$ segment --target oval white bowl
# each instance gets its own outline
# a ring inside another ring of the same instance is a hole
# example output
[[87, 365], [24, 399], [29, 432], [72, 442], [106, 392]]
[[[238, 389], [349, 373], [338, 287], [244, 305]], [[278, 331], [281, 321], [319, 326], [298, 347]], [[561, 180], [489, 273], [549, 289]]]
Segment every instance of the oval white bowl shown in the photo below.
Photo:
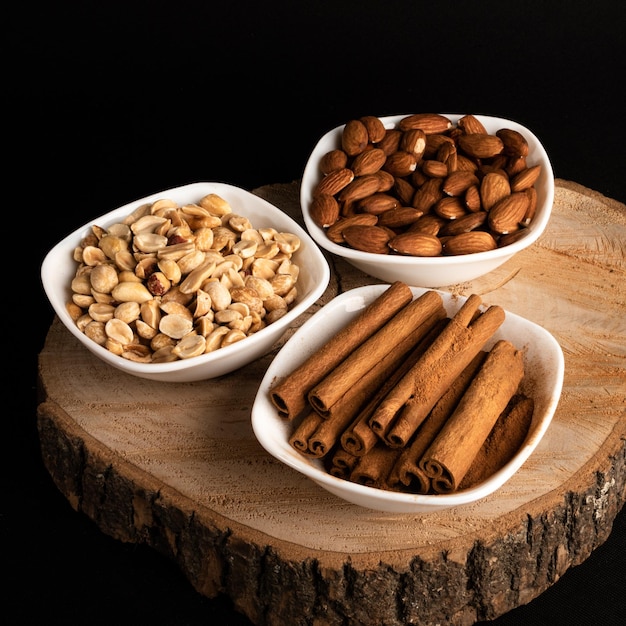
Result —
[[[200, 182], [164, 190], [122, 206], [89, 222], [68, 235], [51, 249], [44, 259], [41, 269], [41, 278], [44, 290], [56, 314], [72, 334], [92, 353], [110, 365], [134, 376], [167, 382], [189, 382], [213, 378], [229, 373], [261, 357], [271, 349], [297, 317], [303, 313], [324, 293], [330, 278], [330, 270], [325, 257], [306, 231], [289, 216], [267, 201], [245, 190], [228, 184], [212, 182]], [[250, 219], [254, 228], [272, 227], [280, 231], [296, 234], [301, 239], [301, 246], [294, 256], [294, 261], [300, 268], [298, 283], [298, 298], [286, 315], [259, 331], [238, 342], [210, 353], [188, 359], [158, 364], [134, 362], [116, 355], [97, 344], [80, 331], [65, 308], [71, 294], [70, 285], [78, 266], [71, 256], [74, 249], [95, 224], [105, 228], [129, 215], [137, 206], [163, 198], [169, 198], [181, 204], [197, 202], [208, 193], [218, 194], [229, 202], [235, 212]]]
[[[401, 513], [427, 513], [474, 502], [494, 492], [515, 474], [534, 450], [549, 426], [560, 398], [564, 373], [564, 358], [559, 344], [550, 333], [540, 326], [507, 311], [505, 321], [486, 346], [488, 350], [498, 339], [508, 339], [519, 349], [524, 351], [525, 373], [522, 390], [533, 398], [535, 406], [532, 422], [526, 439], [519, 451], [502, 469], [483, 482], [469, 489], [445, 495], [427, 495], [393, 492], [358, 484], [333, 476], [324, 469], [322, 461], [304, 457], [288, 443], [293, 425], [280, 417], [270, 399], [269, 392], [274, 379], [286, 376], [327, 341], [389, 286], [372, 285], [354, 289], [339, 295], [314, 315], [286, 342], [269, 367], [262, 381], [252, 409], [252, 424], [255, 435], [267, 452], [288, 466], [307, 476], [334, 495], [354, 504], [381, 511]], [[457, 311], [466, 299], [440, 291], [449, 318]], [[412, 287], [414, 297], [421, 295], [427, 289]]]
[[[320, 159], [327, 152], [340, 146], [344, 124], [332, 129], [321, 138], [313, 150], [306, 164], [302, 178], [300, 198], [306, 228], [319, 246], [340, 257], [366, 273], [389, 283], [399, 280], [409, 285], [425, 287], [441, 287], [475, 279], [497, 268], [515, 255], [535, 242], [545, 229], [549, 220], [554, 200], [554, 174], [547, 152], [539, 140], [529, 129], [513, 121], [498, 117], [475, 115], [482, 123], [489, 133], [494, 134], [499, 128], [510, 128], [523, 134], [529, 145], [528, 165], [542, 165], [541, 173], [535, 185], [537, 193], [537, 210], [525, 236], [512, 244], [490, 251], [465, 255], [433, 257], [418, 257], [367, 253], [334, 243], [327, 236], [325, 231], [312, 221], [309, 210], [313, 197], [313, 191], [321, 176], [319, 168]], [[393, 128], [405, 115], [380, 117], [386, 128]], [[464, 114], [445, 114], [454, 124]]]

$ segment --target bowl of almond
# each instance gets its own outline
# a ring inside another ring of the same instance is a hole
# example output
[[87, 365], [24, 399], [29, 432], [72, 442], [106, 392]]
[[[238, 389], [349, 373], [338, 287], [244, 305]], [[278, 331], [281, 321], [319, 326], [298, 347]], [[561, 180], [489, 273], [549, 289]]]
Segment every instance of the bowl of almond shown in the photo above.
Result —
[[325, 292], [330, 276], [328, 263], [307, 232], [288, 215], [265, 200], [241, 188], [222, 183], [198, 182], [153, 194], [113, 210], [72, 232], [50, 250], [42, 263], [41, 277], [44, 290], [58, 318], [83, 346], [106, 363], [131, 375], [166, 382], [188, 382], [213, 378], [232, 372], [269, 352], [291, 324]]
[[375, 278], [388, 282], [399, 280], [415, 286], [437, 288], [472, 280], [492, 271], [535, 242], [545, 230], [551, 214], [554, 197], [554, 175], [547, 152], [539, 140], [529, 129], [514, 121], [490, 116], [467, 114], [418, 113], [384, 117], [368, 116], [352, 119], [328, 132], [318, 142], [307, 161], [302, 178], [300, 198], [306, 228], [318, 245]]

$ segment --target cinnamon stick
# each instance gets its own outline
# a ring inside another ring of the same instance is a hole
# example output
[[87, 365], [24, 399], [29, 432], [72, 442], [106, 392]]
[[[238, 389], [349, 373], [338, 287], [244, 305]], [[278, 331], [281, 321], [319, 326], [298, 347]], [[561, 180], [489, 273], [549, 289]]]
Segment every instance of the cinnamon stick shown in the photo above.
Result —
[[331, 475], [347, 480], [349, 480], [350, 475], [358, 460], [357, 457], [349, 453], [340, 447], [338, 447], [332, 455], [330, 466], [328, 470]]
[[360, 457], [350, 475], [350, 480], [355, 483], [387, 490], [387, 477], [397, 458], [400, 452], [399, 450], [390, 448], [381, 441], [365, 455]]
[[388, 481], [391, 488], [407, 488], [412, 492], [425, 494], [430, 491], [431, 483], [430, 479], [419, 465], [420, 460], [454, 410], [487, 356], [486, 352], [481, 350], [471, 361], [437, 402], [415, 434], [409, 445], [403, 448], [390, 474]]
[[361, 345], [332, 371], [309, 391], [308, 397], [310, 404], [321, 413], [325, 411], [347, 392], [366, 373], [381, 359], [390, 351], [391, 347], [404, 339], [416, 328], [438, 311], [444, 305], [441, 297], [436, 291], [427, 291], [395, 314], [385, 325]]
[[311, 410], [306, 416], [304, 416], [299, 425], [293, 431], [289, 439], [289, 444], [304, 456], [314, 456], [309, 447], [309, 440], [320, 424], [324, 421], [322, 417], [318, 415], [315, 411]]
[[455, 410], [424, 454], [420, 462], [420, 468], [431, 478], [433, 490], [437, 493], [447, 493], [456, 490], [475, 458], [498, 418], [516, 392], [524, 374], [523, 354], [513, 344], [505, 340], [500, 340], [492, 348]]
[[363, 456], [373, 447], [380, 438], [370, 427], [369, 420], [380, 403], [410, 368], [414, 366], [449, 321], [445, 317], [438, 320], [425, 337], [421, 340], [398, 368], [389, 377], [367, 404], [357, 415], [353, 421], [341, 436], [341, 446], [347, 451], [356, 456]]
[[528, 433], [532, 420], [534, 409], [534, 403], [533, 399], [522, 394], [515, 394], [497, 421], [458, 487], [461, 490], [475, 486], [493, 475], [511, 460], [521, 447]]
[[370, 337], [398, 312], [413, 300], [413, 292], [404, 282], [396, 281], [366, 307], [329, 341], [317, 350], [290, 374], [275, 383], [270, 392], [270, 399], [277, 409], [280, 416], [291, 421], [305, 409], [307, 393], [329, 372], [335, 368], [360, 345]]
[[396, 447], [404, 446], [428, 414], [436, 402], [455, 379], [474, 357], [502, 323], [505, 317], [504, 310], [498, 306], [492, 306], [476, 317], [481, 300], [478, 296], [472, 295], [450, 320], [446, 327], [422, 357], [384, 400], [370, 420], [371, 428], [390, 445]]
[[325, 456], [338, 442], [360, 408], [375, 395], [380, 386], [396, 372], [400, 364], [422, 339], [432, 330], [435, 325], [445, 314], [443, 308], [417, 328], [411, 334], [395, 347], [351, 388], [341, 399], [326, 412], [325, 419], [318, 424], [314, 432], [310, 434], [308, 444], [309, 453], [318, 458]]

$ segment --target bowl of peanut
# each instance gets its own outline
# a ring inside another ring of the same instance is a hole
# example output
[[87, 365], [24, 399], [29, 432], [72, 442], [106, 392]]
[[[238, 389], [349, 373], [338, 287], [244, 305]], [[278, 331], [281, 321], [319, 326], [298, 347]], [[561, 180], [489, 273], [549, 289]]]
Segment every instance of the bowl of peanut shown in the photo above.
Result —
[[[335, 496], [358, 506], [394, 513], [430, 513], [477, 502], [510, 484], [503, 497], [512, 501], [537, 481], [546, 458], [538, 455], [536, 467], [527, 463], [550, 426], [560, 399], [564, 374], [564, 357], [558, 342], [547, 330], [474, 294], [464, 297], [398, 282], [360, 287], [341, 293], [307, 320], [283, 346], [266, 371], [252, 408], [252, 428], [260, 444], [278, 461], [299, 472]], [[513, 478], [525, 467], [526, 471], [516, 483]]]
[[134, 376], [167, 382], [188, 382], [214, 378], [231, 372], [267, 354], [296, 318], [306, 311], [325, 292], [330, 276], [327, 260], [305, 230], [288, 215], [260, 197], [233, 185], [211, 182], [200, 182], [158, 192], [113, 210], [72, 232], [49, 251], [41, 266], [43, 288], [58, 318], [89, 351], [112, 366]]
[[545, 148], [531, 131], [517, 122], [497, 117], [467, 114], [418, 113], [385, 117], [365, 116], [350, 120], [325, 134], [312, 151], [303, 173], [300, 198], [306, 228], [318, 245], [372, 276], [387, 282], [398, 280], [420, 287], [443, 287], [474, 279], [492, 271], [535, 242], [544, 231], [550, 218], [554, 197], [554, 174]]

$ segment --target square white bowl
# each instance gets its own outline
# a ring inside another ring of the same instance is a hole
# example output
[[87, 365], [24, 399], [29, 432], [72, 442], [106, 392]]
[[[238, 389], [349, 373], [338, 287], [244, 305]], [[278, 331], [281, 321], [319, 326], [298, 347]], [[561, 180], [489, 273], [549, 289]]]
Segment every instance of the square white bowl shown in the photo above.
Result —
[[[489, 350], [498, 339], [507, 339], [524, 353], [525, 374], [520, 390], [534, 399], [534, 413], [526, 439], [517, 453], [503, 468], [481, 483], [469, 489], [441, 495], [427, 495], [395, 492], [362, 485], [333, 476], [324, 469], [323, 460], [306, 458], [288, 443], [294, 424], [279, 416], [270, 398], [270, 390], [274, 380], [288, 375], [386, 289], [389, 285], [370, 285], [348, 291], [336, 297], [314, 315], [286, 342], [269, 367], [262, 381], [252, 409], [252, 424], [255, 435], [267, 452], [288, 466], [307, 476], [336, 496], [354, 504], [381, 511], [401, 513], [430, 513], [476, 501], [494, 492], [515, 474], [534, 450], [545, 433], [552, 419], [560, 398], [564, 373], [564, 358], [559, 344], [550, 333], [540, 326], [513, 313], [506, 312], [505, 321], [485, 346]], [[449, 318], [453, 316], [467, 299], [440, 291]], [[418, 297], [428, 289], [412, 287], [413, 297]]]
[[[93, 220], [77, 229], [54, 246], [45, 257], [41, 269], [41, 278], [44, 290], [56, 314], [72, 334], [90, 351], [108, 364], [134, 376], [167, 382], [189, 382], [213, 378], [229, 373], [261, 357], [271, 349], [297, 317], [303, 313], [324, 293], [330, 278], [330, 270], [325, 257], [306, 231], [285, 213], [265, 200], [243, 189], [228, 184], [212, 182], [200, 182], [164, 190], [122, 206]], [[72, 256], [74, 249], [89, 232], [94, 224], [105, 228], [123, 219], [139, 206], [163, 198], [169, 198], [180, 204], [195, 203], [209, 193], [217, 194], [230, 203], [234, 212], [249, 219], [254, 228], [272, 227], [279, 231], [293, 233], [301, 239], [301, 245], [292, 258], [300, 269], [297, 285], [298, 293], [296, 301], [282, 318], [240, 341], [207, 354], [167, 363], [138, 363], [116, 355], [87, 337], [76, 325], [66, 310], [66, 304], [71, 298], [71, 282], [76, 273], [77, 265]]]
[[[490, 251], [464, 255], [429, 257], [405, 256], [397, 254], [380, 254], [368, 253], [332, 242], [324, 230], [313, 221], [309, 211], [313, 198], [313, 191], [321, 178], [320, 165], [321, 157], [329, 151], [341, 147], [341, 137], [344, 125], [339, 126], [326, 133], [315, 146], [305, 166], [301, 184], [300, 200], [306, 228], [318, 245], [335, 255], [343, 258], [354, 266], [368, 274], [389, 283], [399, 280], [409, 285], [425, 287], [444, 287], [477, 278], [497, 268], [515, 255], [535, 242], [545, 229], [549, 220], [554, 200], [554, 174], [547, 152], [537, 137], [527, 128], [516, 122], [498, 117], [474, 115], [491, 135], [501, 128], [508, 128], [520, 132], [528, 142], [529, 152], [527, 159], [528, 166], [541, 164], [541, 173], [535, 184], [537, 195], [537, 207], [535, 215], [524, 236], [513, 243]], [[386, 128], [394, 128], [405, 115], [380, 117]], [[446, 114], [454, 125], [464, 114]]]

